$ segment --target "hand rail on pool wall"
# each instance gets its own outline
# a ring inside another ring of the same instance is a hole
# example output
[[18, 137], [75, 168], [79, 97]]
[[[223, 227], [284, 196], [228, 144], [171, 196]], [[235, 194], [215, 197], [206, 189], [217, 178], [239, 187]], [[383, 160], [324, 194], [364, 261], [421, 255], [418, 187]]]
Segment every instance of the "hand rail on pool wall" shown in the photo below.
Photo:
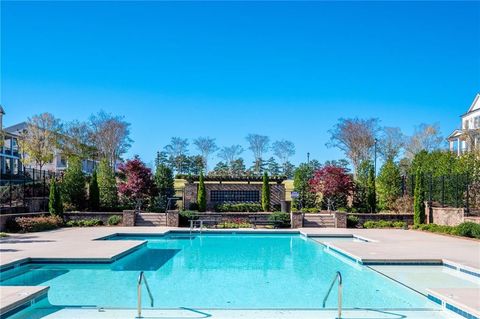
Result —
[[150, 300], [150, 306], [154, 308], [154, 300], [147, 281], [143, 271], [141, 271], [138, 278], [137, 289], [137, 314], [138, 314], [137, 318], [142, 318], [142, 307], [141, 303], [142, 299], [142, 283], [145, 283]]
[[338, 318], [341, 319], [342, 307], [342, 290], [343, 284], [341, 272], [337, 271], [332, 281], [327, 293], [324, 298], [323, 301], [323, 308], [325, 308], [326, 302], [335, 283], [338, 279]]

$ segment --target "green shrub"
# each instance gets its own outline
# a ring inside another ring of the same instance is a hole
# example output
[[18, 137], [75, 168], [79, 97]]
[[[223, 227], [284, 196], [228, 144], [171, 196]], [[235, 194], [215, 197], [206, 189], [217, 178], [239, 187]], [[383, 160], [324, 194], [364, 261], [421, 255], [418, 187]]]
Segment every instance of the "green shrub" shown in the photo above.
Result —
[[111, 210], [115, 209], [118, 205], [118, 195], [116, 182], [114, 170], [110, 166], [107, 159], [102, 159], [99, 164], [97, 174], [97, 179], [99, 190], [99, 196], [100, 206], [102, 210]]
[[108, 225], [113, 226], [115, 226], [121, 223], [123, 219], [122, 216], [116, 215], [112, 215], [114, 216], [110, 216], [107, 221]]
[[318, 213], [319, 211], [319, 209], [317, 208], [302, 208], [300, 211], [303, 213]]
[[279, 227], [286, 228], [290, 227], [291, 220], [290, 219], [290, 215], [289, 213], [281, 212], [274, 212], [269, 215], [268, 218], [269, 221], [274, 221], [279, 222]]
[[54, 176], [51, 180], [50, 184], [49, 197], [49, 212], [51, 215], [58, 216], [63, 216], [63, 203], [62, 201], [60, 188], [56, 181], [55, 177]]
[[347, 228], [356, 228], [358, 226], [359, 222], [359, 218], [357, 216], [353, 215], [348, 215], [347, 218]]
[[234, 220], [230, 221], [225, 221], [217, 224], [217, 228], [252, 228], [252, 224], [249, 223], [243, 220]]
[[416, 173], [415, 181], [414, 200], [414, 224], [421, 224], [425, 222], [425, 206], [424, 202], [425, 198], [425, 194], [423, 174], [419, 168]]
[[100, 196], [96, 170], [95, 169], [91, 177], [91, 179], [89, 185], [89, 193], [88, 195], [89, 209], [93, 211], [98, 211], [100, 206]]
[[80, 210], [84, 208], [86, 203], [86, 183], [85, 176], [82, 170], [82, 165], [81, 160], [77, 157], [70, 157], [68, 160], [68, 167], [65, 171], [61, 186], [63, 202], [69, 207], [76, 210]]
[[223, 203], [223, 204], [216, 205], [215, 210], [219, 212], [258, 212], [262, 211], [262, 205], [258, 203]]
[[198, 211], [199, 208], [198, 203], [194, 202], [193, 202], [189, 203], [188, 211], [189, 210], [194, 211]]
[[95, 218], [92, 219], [75, 220], [71, 220], [69, 221], [65, 224], [69, 227], [89, 227], [102, 226], [103, 224], [104, 223], [100, 220]]
[[206, 191], [204, 183], [204, 180], [203, 171], [200, 175], [199, 179], [198, 192], [197, 196], [198, 210], [200, 212], [205, 212], [206, 210]]
[[194, 220], [198, 219], [198, 212], [196, 211], [185, 210], [179, 212], [179, 226], [184, 227], [190, 226], [189, 221], [190, 220]]
[[50, 230], [59, 228], [63, 225], [63, 221], [60, 217], [56, 216], [44, 216], [40, 217], [17, 217], [15, 220], [18, 225], [20, 232], [36, 232]]
[[462, 236], [474, 238], [480, 238], [480, 224], [478, 224], [471, 222], [464, 222], [456, 227], [456, 234], [460, 236]]
[[266, 172], [265, 171], [263, 176], [262, 193], [262, 208], [264, 212], [268, 212], [270, 209], [270, 189], [268, 173]]
[[379, 228], [406, 228], [407, 226], [406, 222], [400, 221], [392, 221], [380, 220], [378, 221], [366, 221], [363, 225], [363, 227], [368, 229]]
[[9, 235], [3, 232], [0, 232], [0, 238], [8, 237]]

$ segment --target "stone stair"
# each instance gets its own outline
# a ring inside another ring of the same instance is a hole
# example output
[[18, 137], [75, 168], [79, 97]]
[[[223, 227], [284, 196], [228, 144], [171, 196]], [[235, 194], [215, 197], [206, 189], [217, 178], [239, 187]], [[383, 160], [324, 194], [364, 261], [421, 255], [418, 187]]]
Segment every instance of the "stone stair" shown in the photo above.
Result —
[[305, 213], [304, 216], [303, 223], [303, 227], [329, 227], [334, 228], [335, 226], [335, 218], [333, 214], [315, 214]]
[[135, 217], [135, 226], [165, 226], [167, 225], [166, 214], [162, 213], [137, 213]]

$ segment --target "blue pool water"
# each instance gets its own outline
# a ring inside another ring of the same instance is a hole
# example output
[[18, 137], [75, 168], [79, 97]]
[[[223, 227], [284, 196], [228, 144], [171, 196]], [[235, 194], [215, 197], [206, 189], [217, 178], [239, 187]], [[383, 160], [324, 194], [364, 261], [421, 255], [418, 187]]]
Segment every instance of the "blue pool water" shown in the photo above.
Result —
[[[164, 308], [190, 307], [195, 308], [248, 308], [255, 309], [278, 308], [321, 308], [321, 301], [336, 271], [342, 272], [344, 283], [343, 302], [345, 308], [432, 308], [436, 307], [427, 298], [385, 277], [366, 267], [352, 264], [325, 251], [322, 245], [300, 235], [278, 234], [204, 234], [191, 237], [186, 234], [174, 234], [163, 237], [113, 237], [114, 240], [130, 239], [147, 240], [147, 245], [110, 264], [30, 264], [2, 273], [1, 285], [47, 285], [51, 287], [48, 296], [50, 304], [56, 305], [134, 308], [137, 300], [136, 283], [140, 271], [144, 271], [155, 300], [155, 307]], [[327, 303], [327, 308], [336, 308], [336, 288]], [[145, 290], [144, 305], [149, 305]]]

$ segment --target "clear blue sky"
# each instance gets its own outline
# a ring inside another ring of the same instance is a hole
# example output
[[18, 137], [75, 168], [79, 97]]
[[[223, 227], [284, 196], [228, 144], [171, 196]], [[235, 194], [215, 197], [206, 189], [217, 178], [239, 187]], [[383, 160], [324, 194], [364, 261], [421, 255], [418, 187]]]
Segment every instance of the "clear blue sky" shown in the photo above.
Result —
[[[378, 117], [384, 126], [398, 126], [409, 135], [420, 122], [439, 122], [445, 136], [459, 125], [459, 116], [465, 112], [480, 87], [480, 2], [243, 2], [75, 2], [9, 2], [1, 1], [1, 103], [6, 110], [5, 125], [15, 124], [36, 113], [49, 112], [64, 120], [86, 120], [90, 114], [101, 109], [123, 115], [132, 124], [131, 133], [134, 143], [128, 155], [138, 154], [148, 163], [173, 135], [189, 138], [204, 136], [216, 137], [219, 145], [241, 144], [246, 148], [245, 136], [249, 133], [268, 134], [273, 140], [284, 138], [296, 143], [297, 153], [293, 160], [295, 164], [305, 159], [307, 152], [321, 161], [344, 157], [337, 150], [326, 148], [327, 132], [340, 117]], [[252, 156], [246, 151], [245, 157], [249, 163]]]

